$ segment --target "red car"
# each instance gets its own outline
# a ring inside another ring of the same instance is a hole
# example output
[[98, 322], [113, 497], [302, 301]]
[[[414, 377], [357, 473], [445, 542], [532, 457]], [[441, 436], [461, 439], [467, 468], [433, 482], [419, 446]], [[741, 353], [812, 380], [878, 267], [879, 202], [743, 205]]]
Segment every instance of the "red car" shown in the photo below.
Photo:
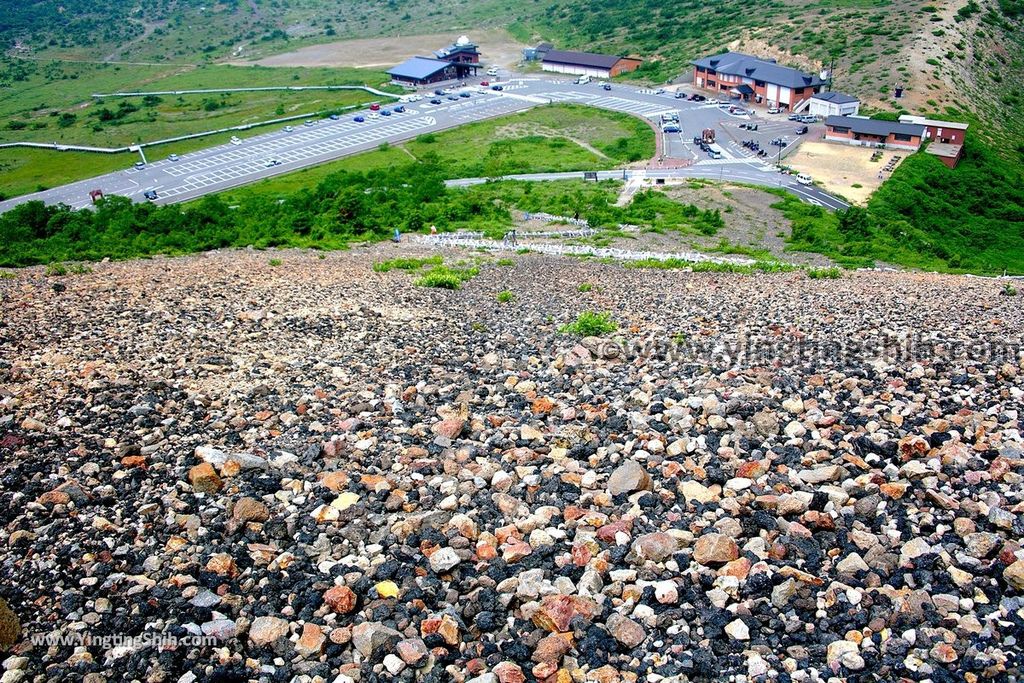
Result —
[[369, 106], [371, 111], [378, 111], [382, 108], [381, 107], [379, 103], [374, 103]]
[[488, 81], [485, 80], [480, 82], [480, 85], [486, 87], [490, 85]]

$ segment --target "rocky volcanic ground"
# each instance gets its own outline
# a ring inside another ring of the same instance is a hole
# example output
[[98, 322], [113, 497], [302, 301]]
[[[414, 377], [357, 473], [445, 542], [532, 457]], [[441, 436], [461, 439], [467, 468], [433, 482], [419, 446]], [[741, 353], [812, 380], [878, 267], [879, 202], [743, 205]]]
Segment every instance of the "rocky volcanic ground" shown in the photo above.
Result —
[[[1022, 446], [1021, 298], [1003, 297], [992, 279], [864, 272], [816, 282], [799, 273], [747, 276], [633, 270], [570, 259], [518, 256], [514, 266], [489, 265], [459, 292], [417, 288], [406, 272], [373, 273], [372, 262], [414, 249], [380, 246], [321, 258], [310, 254], [242, 252], [98, 265], [92, 274], [47, 278], [37, 269], [0, 282], [0, 593], [21, 622], [21, 637], [6, 656], [2, 681], [177, 681], [663, 681], [1018, 680], [1024, 634], [1024, 453]], [[556, 330], [588, 309], [611, 311], [621, 328], [605, 340], [577, 339]], [[518, 299], [499, 305], [494, 295], [506, 288]]]

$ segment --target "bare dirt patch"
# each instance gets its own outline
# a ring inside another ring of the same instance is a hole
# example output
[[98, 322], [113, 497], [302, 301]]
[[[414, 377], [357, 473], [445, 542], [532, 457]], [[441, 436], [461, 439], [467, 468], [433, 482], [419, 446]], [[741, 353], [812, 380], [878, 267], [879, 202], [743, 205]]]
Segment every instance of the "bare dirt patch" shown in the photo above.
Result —
[[908, 156], [908, 151], [898, 151], [886, 150], [878, 161], [872, 163], [871, 158], [876, 150], [839, 144], [819, 142], [805, 142], [799, 148], [797, 152], [787, 159], [787, 164], [801, 172], [806, 173], [823, 185], [826, 190], [840, 195], [857, 204], [864, 204], [870, 196], [885, 180], [878, 175], [894, 156], [900, 157], [900, 161]]
[[[450, 33], [438, 33], [408, 36], [390, 36], [367, 39], [353, 39], [304, 47], [294, 51], [266, 57], [254, 63], [263, 66], [292, 67], [349, 67], [382, 69], [391, 67], [414, 55], [428, 55], [450, 44], [460, 36]], [[471, 31], [465, 34], [480, 46], [483, 63], [511, 66], [519, 62], [524, 44], [518, 43], [505, 31], [498, 28], [479, 31]]]

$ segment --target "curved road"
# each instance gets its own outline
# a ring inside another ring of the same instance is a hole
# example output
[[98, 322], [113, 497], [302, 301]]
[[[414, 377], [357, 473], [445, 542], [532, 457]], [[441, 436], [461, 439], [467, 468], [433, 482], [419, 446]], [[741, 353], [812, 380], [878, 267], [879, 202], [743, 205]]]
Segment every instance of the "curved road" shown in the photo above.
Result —
[[[440, 131], [550, 103], [575, 103], [632, 114], [656, 122], [663, 113], [678, 112], [683, 131], [663, 138], [667, 156], [692, 160], [693, 165], [679, 169], [647, 169], [647, 177], [699, 177], [782, 187], [809, 202], [833, 209], [846, 208], [846, 203], [815, 188], [797, 185], [792, 178], [775, 172], [774, 167], [755, 158], [735, 142], [742, 119], [715, 105], [673, 99], [671, 93], [658, 94], [651, 90], [616, 84], [606, 91], [597, 83], [579, 85], [566, 81], [515, 77], [501, 82], [505, 90], [498, 92], [476, 86], [465, 88], [468, 97], [441, 98], [441, 104], [430, 104], [427, 98], [406, 105], [406, 112], [376, 119], [364, 111], [365, 122], [355, 122], [352, 115], [336, 120], [319, 120], [240, 139], [238, 144], [225, 144], [184, 155], [175, 161], [162, 160], [0, 202], [0, 213], [32, 199], [79, 208], [90, 205], [89, 192], [96, 189], [142, 201], [145, 191], [157, 192], [157, 204], [181, 202], [375, 148], [384, 143], [395, 143], [426, 133]], [[704, 158], [690, 142], [693, 136], [709, 126], [716, 129], [726, 157], [719, 161]], [[761, 137], [784, 135], [796, 127], [788, 122], [760, 120]], [[566, 174], [536, 174], [523, 178], [537, 180], [581, 177], [578, 173]], [[601, 178], [622, 178], [622, 170], [602, 172]], [[465, 179], [452, 184], [480, 182], [484, 179]]]

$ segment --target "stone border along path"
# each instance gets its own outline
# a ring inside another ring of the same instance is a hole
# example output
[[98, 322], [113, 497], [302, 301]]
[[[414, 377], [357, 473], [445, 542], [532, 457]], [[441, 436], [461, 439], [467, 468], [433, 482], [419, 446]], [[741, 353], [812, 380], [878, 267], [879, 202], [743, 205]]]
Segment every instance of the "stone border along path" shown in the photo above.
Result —
[[618, 260], [633, 261], [652, 259], [659, 260], [679, 259], [695, 263], [702, 262], [726, 263], [737, 265], [751, 265], [756, 262], [752, 259], [739, 257], [731, 258], [712, 256], [698, 252], [671, 252], [637, 251], [606, 247], [594, 247], [583, 245], [575, 245], [522, 242], [512, 245], [500, 240], [484, 239], [453, 233], [434, 235], [413, 235], [410, 243], [417, 246], [432, 247], [463, 247], [496, 251], [514, 252], [524, 249], [548, 255], [591, 256], [597, 258], [610, 258]]

